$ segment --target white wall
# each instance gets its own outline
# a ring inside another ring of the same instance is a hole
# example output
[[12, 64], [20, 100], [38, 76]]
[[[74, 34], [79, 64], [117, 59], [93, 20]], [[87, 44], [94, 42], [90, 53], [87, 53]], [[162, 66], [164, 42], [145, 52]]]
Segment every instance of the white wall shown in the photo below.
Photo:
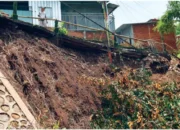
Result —
[[[40, 11], [40, 7], [47, 7], [47, 9], [45, 11], [47, 15], [48, 18], [51, 18], [61, 20], [61, 5], [60, 1], [29, 1], [29, 7], [31, 7], [32, 11], [32, 16], [34, 17], [38, 17], [39, 11]], [[54, 27], [54, 21], [50, 20], [48, 20], [48, 26], [50, 27]], [[39, 25], [39, 21], [37, 19], [33, 19], [33, 24], [38, 25]]]

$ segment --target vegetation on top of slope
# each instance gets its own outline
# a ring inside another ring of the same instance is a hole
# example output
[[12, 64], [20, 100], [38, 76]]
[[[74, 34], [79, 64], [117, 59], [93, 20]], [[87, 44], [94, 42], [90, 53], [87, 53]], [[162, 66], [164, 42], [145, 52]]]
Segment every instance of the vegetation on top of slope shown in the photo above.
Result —
[[167, 9], [163, 16], [160, 19], [156, 27], [157, 31], [161, 33], [162, 34], [164, 34], [168, 33], [173, 32], [175, 31], [175, 27], [174, 23], [175, 23], [179, 22], [180, 18], [180, 1], [169, 1], [168, 4]]

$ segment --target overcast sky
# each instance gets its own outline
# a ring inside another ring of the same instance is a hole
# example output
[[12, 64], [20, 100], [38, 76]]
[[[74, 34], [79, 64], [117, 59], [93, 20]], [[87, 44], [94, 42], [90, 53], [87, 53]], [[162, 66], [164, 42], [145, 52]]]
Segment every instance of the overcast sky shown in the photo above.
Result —
[[125, 23], [129, 23], [144, 22], [148, 21], [149, 19], [156, 18], [160, 18], [166, 10], [168, 1], [166, 0], [146, 0], [138, 0], [140, 1], [132, 0], [111, 0], [109, 1], [115, 4], [117, 4], [120, 6], [114, 11], [115, 21], [115, 27], [117, 28], [121, 25]]

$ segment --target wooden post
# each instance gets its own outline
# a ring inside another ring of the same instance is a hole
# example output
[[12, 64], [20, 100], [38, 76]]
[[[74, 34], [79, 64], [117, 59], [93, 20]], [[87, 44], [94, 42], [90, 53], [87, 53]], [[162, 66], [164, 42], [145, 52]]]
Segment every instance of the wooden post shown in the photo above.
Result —
[[133, 39], [129, 38], [130, 43], [132, 46], [132, 40]]
[[59, 33], [58, 28], [58, 20], [57, 19], [55, 20], [54, 31], [55, 35], [58, 35], [58, 31]]
[[83, 31], [84, 39], [86, 39], [86, 31], [85, 30]]
[[18, 7], [17, 1], [14, 1], [13, 4], [13, 14], [12, 18], [15, 20], [19, 19], [18, 18], [17, 11], [17, 5]]
[[93, 32], [93, 40], [95, 40], [95, 32]]
[[[105, 28], [108, 29], [108, 13], [107, 8], [106, 1], [101, 2], [104, 3], [102, 5], [104, 16], [104, 18]], [[106, 32], [108, 45], [108, 54], [109, 62], [112, 63], [112, 56], [110, 48], [109, 34], [109, 33], [107, 30]]]
[[118, 48], [118, 45], [117, 36], [114, 35], [114, 47], [117, 48]]
[[166, 46], [164, 42], [164, 35], [162, 34], [160, 34], [161, 38], [161, 40], [163, 47], [163, 51], [166, 52], [168, 52], [166, 50]]
[[56, 19], [55, 21], [54, 30], [56, 41], [56, 45], [60, 46], [59, 45], [59, 33], [58, 24], [58, 20]]

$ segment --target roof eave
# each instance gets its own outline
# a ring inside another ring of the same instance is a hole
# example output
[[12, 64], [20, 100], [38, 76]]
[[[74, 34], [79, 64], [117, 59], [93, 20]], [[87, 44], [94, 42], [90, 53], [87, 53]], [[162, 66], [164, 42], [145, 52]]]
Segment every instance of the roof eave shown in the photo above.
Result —
[[[108, 9], [108, 14], [110, 14], [116, 9], [120, 6], [112, 3], [108, 3], [107, 5]], [[111, 11], [110, 9], [111, 7]]]

